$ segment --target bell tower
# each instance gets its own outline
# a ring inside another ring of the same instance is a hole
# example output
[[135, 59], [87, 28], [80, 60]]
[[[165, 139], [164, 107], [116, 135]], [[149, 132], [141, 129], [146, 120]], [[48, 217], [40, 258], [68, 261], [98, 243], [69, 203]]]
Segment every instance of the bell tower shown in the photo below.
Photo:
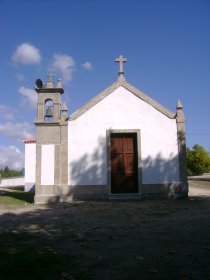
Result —
[[56, 88], [54, 85], [53, 78], [54, 74], [48, 74], [48, 79], [46, 85], [39, 79], [35, 82], [35, 89], [38, 94], [37, 117], [35, 122], [36, 128], [36, 171], [35, 194], [35, 203], [39, 204], [55, 202], [64, 200], [65, 196], [68, 192], [68, 116], [66, 104], [61, 105], [61, 96], [64, 92], [61, 81], [59, 79]]

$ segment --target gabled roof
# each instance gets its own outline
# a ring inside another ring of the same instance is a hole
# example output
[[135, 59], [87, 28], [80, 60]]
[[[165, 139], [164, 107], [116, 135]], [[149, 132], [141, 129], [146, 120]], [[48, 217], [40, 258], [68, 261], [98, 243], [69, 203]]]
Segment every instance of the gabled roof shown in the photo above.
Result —
[[121, 86], [123, 87], [145, 102], [153, 107], [168, 117], [172, 119], [176, 117], [176, 114], [165, 107], [135, 87], [123, 79], [120, 79], [114, 83], [96, 96], [84, 105], [70, 116], [70, 121], [75, 120], [105, 98], [115, 90]]

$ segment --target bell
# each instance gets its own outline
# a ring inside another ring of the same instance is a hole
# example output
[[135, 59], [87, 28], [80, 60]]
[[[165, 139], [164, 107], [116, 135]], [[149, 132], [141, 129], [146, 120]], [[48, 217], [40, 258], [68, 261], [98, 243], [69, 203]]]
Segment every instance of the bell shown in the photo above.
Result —
[[49, 117], [47, 118], [53, 117], [53, 115], [52, 111], [50, 107], [47, 107], [45, 115], [45, 117]]

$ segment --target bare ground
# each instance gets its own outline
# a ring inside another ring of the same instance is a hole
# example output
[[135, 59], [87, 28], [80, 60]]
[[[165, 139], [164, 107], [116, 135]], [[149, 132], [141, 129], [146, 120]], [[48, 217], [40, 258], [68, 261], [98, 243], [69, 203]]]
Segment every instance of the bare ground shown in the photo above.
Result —
[[[191, 184], [189, 199], [183, 200], [160, 200], [133, 202], [82, 202], [50, 206], [28, 206], [18, 209], [0, 209], [0, 234], [9, 233], [16, 234], [17, 238], [22, 235], [26, 237], [21, 241], [23, 246], [27, 246], [35, 252], [39, 252], [49, 250], [61, 255], [71, 256], [79, 268], [79, 275], [83, 275], [82, 279], [101, 280], [158, 279], [178, 279], [182, 280], [197, 279], [210, 279], [210, 192], [209, 188], [201, 190], [200, 186]], [[79, 280], [77, 273], [73, 276], [64, 271], [58, 279]]]

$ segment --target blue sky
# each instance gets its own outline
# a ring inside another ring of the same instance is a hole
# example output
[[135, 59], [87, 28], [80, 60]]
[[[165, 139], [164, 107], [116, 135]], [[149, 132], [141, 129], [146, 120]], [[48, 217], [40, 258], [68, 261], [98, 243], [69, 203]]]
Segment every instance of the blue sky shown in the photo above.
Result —
[[70, 114], [90, 99], [117, 80], [118, 65], [113, 61], [121, 54], [128, 59], [124, 67], [126, 80], [175, 113], [177, 100], [181, 100], [186, 118], [187, 140], [187, 146], [191, 147], [195, 144], [200, 144], [210, 152], [210, 28], [210, 0], [103, 0], [38, 0], [34, 1], [22, 0], [0, 0], [0, 32], [1, 36], [0, 53], [0, 67], [1, 71], [0, 80], [1, 88], [0, 111], [0, 167], [8, 166], [18, 169], [23, 166], [24, 150], [24, 145], [21, 140], [35, 135], [34, 122], [36, 115], [36, 106], [37, 96], [33, 89], [35, 80], [39, 78], [46, 82], [48, 72], [52, 71], [56, 75], [55, 80], [62, 77], [65, 93], [62, 99], [67, 103]]

